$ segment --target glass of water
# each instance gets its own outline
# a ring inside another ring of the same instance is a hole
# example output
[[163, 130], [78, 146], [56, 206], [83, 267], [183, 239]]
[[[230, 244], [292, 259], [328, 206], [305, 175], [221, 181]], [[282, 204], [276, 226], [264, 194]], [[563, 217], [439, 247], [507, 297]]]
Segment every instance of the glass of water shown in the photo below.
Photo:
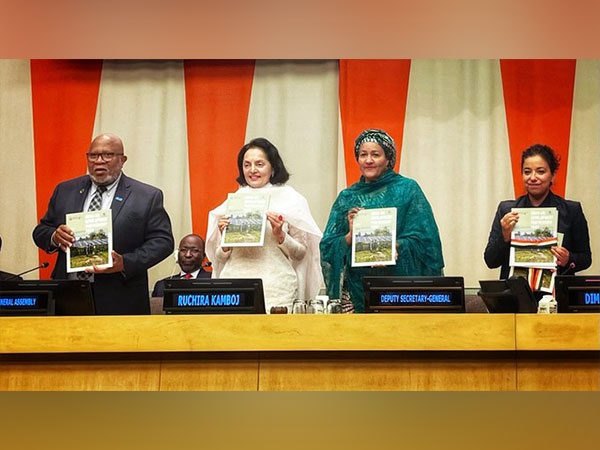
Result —
[[324, 305], [323, 300], [319, 299], [314, 299], [309, 302], [307, 310], [308, 315], [309, 314], [324, 314]]
[[341, 301], [338, 299], [329, 299], [328, 303], [327, 301], [326, 312], [328, 314], [341, 314], [342, 312], [342, 308]]
[[296, 299], [293, 303], [292, 308], [292, 314], [306, 314], [307, 312], [307, 305], [305, 301], [300, 299]]

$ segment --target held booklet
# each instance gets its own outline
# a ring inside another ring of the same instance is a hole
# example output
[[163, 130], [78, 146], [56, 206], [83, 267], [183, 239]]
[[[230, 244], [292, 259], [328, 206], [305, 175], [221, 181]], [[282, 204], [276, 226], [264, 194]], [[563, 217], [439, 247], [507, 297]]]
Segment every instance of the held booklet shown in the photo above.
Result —
[[113, 246], [112, 233], [112, 219], [111, 210], [92, 211], [68, 214], [66, 216], [66, 224], [74, 233], [75, 241], [71, 247], [67, 249], [67, 273], [84, 271], [87, 268], [91, 268], [95, 266], [102, 268], [111, 267], [113, 264], [112, 253]]
[[364, 209], [359, 211], [355, 216], [353, 222], [352, 245], [352, 267], [358, 267], [380, 265], [394, 265], [396, 261], [396, 208], [381, 208], [377, 209]]
[[519, 219], [511, 234], [510, 265], [519, 267], [556, 268], [556, 259], [549, 249], [558, 244], [558, 234], [557, 230], [558, 220], [558, 212], [556, 208], [514, 208], [510, 211], [519, 213]]
[[268, 193], [255, 192], [257, 193], [237, 193], [228, 195], [225, 215], [229, 217], [230, 221], [228, 226], [222, 234], [221, 247], [263, 246], [266, 224], [266, 213], [268, 208], [270, 197]]
[[523, 277], [527, 280], [532, 291], [537, 290], [549, 293], [553, 293], [554, 289], [556, 270], [554, 269], [544, 269], [521, 267], [515, 267], [511, 266], [509, 276]]
[[558, 210], [553, 207], [550, 208], [514, 208], [510, 211], [519, 213], [519, 219], [514, 228], [511, 234], [511, 245], [516, 246], [538, 246], [557, 245], [558, 239], [558, 234], [557, 230], [558, 222]]

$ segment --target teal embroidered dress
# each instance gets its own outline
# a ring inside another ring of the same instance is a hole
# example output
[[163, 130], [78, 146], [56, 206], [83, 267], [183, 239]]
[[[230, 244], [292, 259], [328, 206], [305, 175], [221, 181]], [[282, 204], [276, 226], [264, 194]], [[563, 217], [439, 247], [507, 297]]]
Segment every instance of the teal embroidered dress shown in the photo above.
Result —
[[[332, 208], [320, 247], [322, 267], [329, 298], [341, 298], [340, 285], [341, 275], [343, 270], [343, 286], [349, 293], [356, 312], [364, 312], [362, 277], [367, 276], [441, 276], [444, 265], [438, 229], [430, 205], [416, 181], [403, 176], [389, 169], [375, 182], [365, 183], [364, 178], [339, 194]], [[398, 258], [395, 265], [374, 268], [368, 267], [351, 267], [351, 247], [347, 246], [345, 236], [349, 230], [347, 214], [354, 206], [368, 209], [390, 207], [397, 207], [397, 230]]]

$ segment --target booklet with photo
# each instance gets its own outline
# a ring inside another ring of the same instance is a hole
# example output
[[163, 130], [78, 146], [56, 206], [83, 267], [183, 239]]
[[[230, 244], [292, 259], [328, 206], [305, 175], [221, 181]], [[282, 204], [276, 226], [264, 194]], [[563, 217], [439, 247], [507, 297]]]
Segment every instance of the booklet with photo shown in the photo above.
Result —
[[549, 249], [558, 244], [558, 234], [557, 230], [558, 220], [558, 212], [556, 208], [552, 207], [550, 208], [514, 208], [510, 211], [519, 213], [519, 219], [511, 234], [511, 238], [510, 259], [509, 264], [512, 266], [550, 269], [556, 267], [556, 259]]
[[112, 217], [111, 210], [92, 211], [68, 214], [66, 216], [66, 224], [74, 233], [75, 241], [71, 247], [67, 248], [67, 273], [84, 271], [87, 268], [91, 268], [95, 266], [102, 268], [111, 267], [113, 264], [112, 253], [113, 246], [112, 231]]
[[530, 269], [525, 267], [518, 267], [510, 266], [509, 278], [510, 277], [521, 277], [527, 279], [525, 280], [529, 280], [529, 275]]
[[556, 267], [556, 259], [550, 250], [551, 246], [545, 247], [515, 247], [511, 246], [510, 251], [510, 258], [509, 263], [511, 266], [522, 267], [541, 268], [548, 269]]
[[364, 209], [359, 211], [354, 217], [353, 222], [352, 245], [352, 266], [355, 267], [381, 265], [394, 265], [396, 261], [396, 208], [381, 208], [377, 209]]
[[514, 228], [511, 234], [511, 245], [516, 246], [546, 246], [557, 245], [558, 239], [557, 224], [558, 226], [558, 212], [556, 208], [552, 207], [548, 208], [514, 208], [510, 211], [519, 213], [519, 219]]
[[537, 268], [517, 267], [511, 266], [509, 276], [522, 277], [526, 279], [531, 289], [551, 293], [554, 291], [554, 285], [556, 273], [557, 273], [555, 269], [543, 269]]
[[227, 228], [223, 232], [221, 240], [221, 247], [263, 246], [266, 226], [266, 213], [268, 208], [270, 197], [268, 193], [258, 192], [245, 192], [243, 193], [230, 193], [228, 196], [225, 215], [229, 218], [230, 222]]
[[541, 273], [538, 284], [537, 289], [544, 292], [549, 293], [553, 293], [554, 290], [555, 278], [557, 271], [552, 269], [541, 269], [540, 271]]

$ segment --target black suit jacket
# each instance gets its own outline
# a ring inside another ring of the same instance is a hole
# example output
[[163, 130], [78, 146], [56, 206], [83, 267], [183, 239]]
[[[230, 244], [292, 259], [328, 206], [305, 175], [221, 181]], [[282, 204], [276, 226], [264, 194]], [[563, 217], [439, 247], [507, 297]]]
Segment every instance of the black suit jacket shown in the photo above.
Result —
[[[171, 277], [168, 277], [158, 281], [155, 283], [152, 294], [152, 297], [164, 297], [164, 284], [166, 280], [173, 279], [180, 279], [180, 273]], [[205, 271], [201, 267], [196, 278], [211, 278], [211, 273]]]
[[[569, 270], [569, 274], [588, 268], [591, 264], [591, 251], [590, 247], [588, 225], [579, 202], [569, 201], [550, 192], [539, 207], [556, 207], [558, 211], [558, 232], [564, 234], [562, 246], [569, 250], [570, 254], [569, 264], [562, 268], [558, 267], [558, 275]], [[512, 208], [523, 208], [532, 207], [528, 195], [523, 195], [516, 200], [502, 201], [499, 205], [491, 229], [487, 246], [484, 254], [484, 258], [489, 268], [501, 267], [500, 279], [508, 278], [509, 270], [510, 243], [504, 242], [500, 221], [504, 215], [510, 212]], [[576, 264], [573, 269], [568, 268], [571, 263]]]
[[[149, 303], [147, 270], [171, 254], [174, 246], [170, 220], [163, 206], [163, 195], [159, 189], [132, 179], [122, 174], [111, 206], [112, 214], [113, 250], [124, 257], [124, 272], [112, 274], [96, 274], [93, 289], [97, 314], [149, 314], [150, 310]], [[49, 203], [47, 212], [33, 231], [33, 238], [37, 246], [49, 253], [56, 251], [51, 242], [51, 237], [58, 226], [66, 222], [66, 214], [82, 211], [85, 200], [92, 183], [88, 175], [60, 183], [55, 189]], [[59, 251], [58, 260], [51, 275], [53, 279], [67, 279], [65, 252]]]

